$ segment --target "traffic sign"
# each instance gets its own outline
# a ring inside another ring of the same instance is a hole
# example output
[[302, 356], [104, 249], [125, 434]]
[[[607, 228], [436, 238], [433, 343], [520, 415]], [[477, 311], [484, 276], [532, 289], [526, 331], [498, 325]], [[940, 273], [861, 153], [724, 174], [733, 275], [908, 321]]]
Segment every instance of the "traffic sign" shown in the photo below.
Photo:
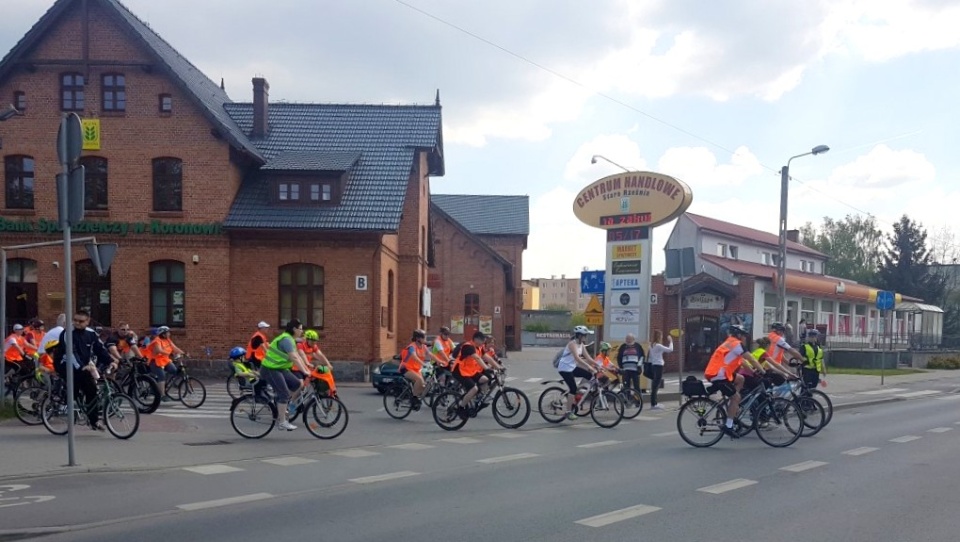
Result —
[[891, 291], [878, 291], [876, 297], [876, 308], [883, 311], [891, 310], [895, 307], [895, 293]]
[[597, 270], [595, 271], [583, 271], [581, 274], [581, 294], [601, 294], [605, 292], [605, 270]]
[[71, 168], [76, 164], [79, 159], [82, 149], [83, 141], [82, 134], [81, 121], [79, 117], [76, 113], [70, 113], [65, 116], [62, 121], [58, 133], [58, 142], [57, 149], [59, 162]]
[[587, 325], [603, 325], [604, 313], [602, 304], [599, 299], [598, 295], [594, 294], [591, 297], [584, 312], [585, 318]]
[[84, 246], [96, 270], [101, 277], [105, 277], [108, 273], [118, 247], [117, 243], [87, 243]]

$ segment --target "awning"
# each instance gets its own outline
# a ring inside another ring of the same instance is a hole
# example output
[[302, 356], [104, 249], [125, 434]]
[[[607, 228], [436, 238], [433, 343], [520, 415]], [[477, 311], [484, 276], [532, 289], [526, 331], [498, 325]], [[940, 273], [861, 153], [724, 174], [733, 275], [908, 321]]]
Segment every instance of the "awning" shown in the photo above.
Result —
[[939, 307], [927, 304], [912, 302], [906, 302], [902, 303], [898, 303], [895, 307], [896, 311], [920, 313], [924, 312], [941, 313], [945, 312]]

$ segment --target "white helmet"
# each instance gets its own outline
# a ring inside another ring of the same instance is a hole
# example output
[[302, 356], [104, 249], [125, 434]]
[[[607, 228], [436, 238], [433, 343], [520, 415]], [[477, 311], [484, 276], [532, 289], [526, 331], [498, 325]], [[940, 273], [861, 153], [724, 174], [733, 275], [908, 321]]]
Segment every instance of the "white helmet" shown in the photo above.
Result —
[[577, 335], [592, 335], [593, 331], [589, 330], [586, 326], [581, 325], [577, 325], [573, 330], [573, 333]]

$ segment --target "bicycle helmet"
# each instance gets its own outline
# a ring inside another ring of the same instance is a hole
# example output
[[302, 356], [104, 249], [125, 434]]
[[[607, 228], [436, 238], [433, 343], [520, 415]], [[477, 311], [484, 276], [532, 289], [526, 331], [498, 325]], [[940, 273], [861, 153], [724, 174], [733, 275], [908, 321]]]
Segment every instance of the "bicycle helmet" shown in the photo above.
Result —
[[573, 330], [574, 335], [592, 335], [593, 331], [589, 330], [586, 326], [581, 325], [577, 325]]
[[786, 328], [785, 327], [783, 323], [779, 322], [775, 322], [771, 324], [770, 329], [779, 332], [784, 332]]
[[161, 335], [170, 331], [170, 328], [167, 326], [161, 326], [157, 328], [156, 333], [157, 335]]
[[415, 340], [419, 338], [425, 338], [427, 333], [423, 330], [421, 329], [417, 329], [413, 331], [412, 340]]
[[819, 331], [815, 329], [810, 329], [806, 331], [806, 337], [809, 338], [815, 338], [819, 336]]
[[447, 335], [451, 334], [450, 333], [450, 328], [446, 326], [442, 326], [439, 330], [439, 333], [442, 335], [446, 334]]
[[318, 333], [314, 330], [310, 329], [311, 330], [306, 330], [304, 333], [304, 338], [307, 340], [311, 340], [318, 341], [319, 337]]
[[600, 346], [600, 350], [603, 351], [608, 351], [612, 348], [611, 347], [610, 343], [606, 342], [601, 342]]
[[746, 337], [748, 333], [745, 328], [740, 325], [734, 324], [729, 326], [728, 333], [735, 336]]
[[230, 351], [228, 356], [232, 359], [238, 359], [246, 357], [246, 351], [244, 347], [240, 346], [234, 346]]

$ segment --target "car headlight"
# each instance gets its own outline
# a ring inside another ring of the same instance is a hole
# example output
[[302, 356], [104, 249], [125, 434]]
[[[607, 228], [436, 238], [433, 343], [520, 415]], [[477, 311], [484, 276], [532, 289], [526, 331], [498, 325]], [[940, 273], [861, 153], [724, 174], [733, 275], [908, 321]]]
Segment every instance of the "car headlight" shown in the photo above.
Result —
[[381, 373], [380, 368], [380, 366], [378, 366], [374, 368], [373, 373], [378, 375]]

